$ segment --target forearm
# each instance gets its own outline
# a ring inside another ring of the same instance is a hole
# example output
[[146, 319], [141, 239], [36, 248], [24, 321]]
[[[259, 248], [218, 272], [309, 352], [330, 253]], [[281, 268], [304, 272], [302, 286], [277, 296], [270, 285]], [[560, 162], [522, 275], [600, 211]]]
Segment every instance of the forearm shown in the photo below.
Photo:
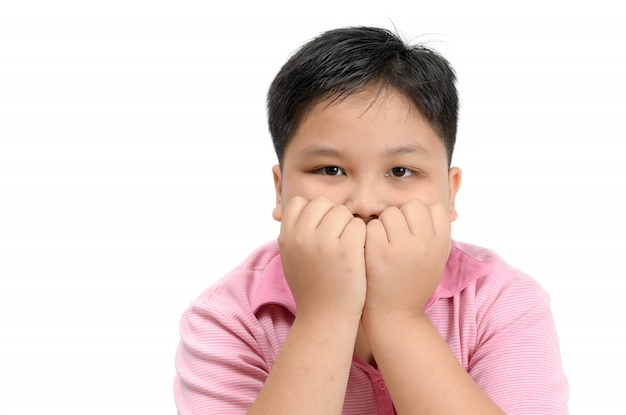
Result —
[[343, 406], [354, 348], [354, 344], [359, 323], [359, 316], [345, 318], [297, 318], [279, 353], [278, 357], [260, 393], [248, 414], [270, 414], [274, 415], [287, 414], [341, 414]]
[[504, 414], [501, 410], [487, 397], [459, 363], [437, 331], [426, 316], [383, 319], [377, 317], [364, 319], [364, 328], [374, 356], [388, 388], [397, 411], [400, 415], [415, 414]]

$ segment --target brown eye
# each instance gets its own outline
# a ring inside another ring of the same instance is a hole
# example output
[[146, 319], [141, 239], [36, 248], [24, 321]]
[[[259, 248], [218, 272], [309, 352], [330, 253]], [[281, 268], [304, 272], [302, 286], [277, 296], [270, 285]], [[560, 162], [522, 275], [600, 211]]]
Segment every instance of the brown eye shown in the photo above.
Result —
[[414, 174], [413, 171], [407, 168], [403, 167], [394, 167], [388, 171], [387, 176], [400, 177], [405, 177], [410, 176]]
[[345, 174], [341, 168], [336, 166], [326, 166], [315, 170], [315, 174], [316, 173], [329, 176], [336, 176]]
[[397, 177], [401, 177], [405, 175], [406, 171], [406, 169], [401, 167], [396, 167], [391, 170], [393, 175]]

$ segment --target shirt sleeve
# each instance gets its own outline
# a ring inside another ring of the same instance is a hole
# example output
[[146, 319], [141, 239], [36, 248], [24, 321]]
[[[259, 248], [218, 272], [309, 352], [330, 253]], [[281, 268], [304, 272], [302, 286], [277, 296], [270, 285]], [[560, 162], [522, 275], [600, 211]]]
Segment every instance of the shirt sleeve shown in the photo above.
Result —
[[174, 385], [174, 396], [179, 415], [222, 414], [244, 414], [252, 405], [260, 391], [269, 372], [264, 353], [257, 340], [257, 334], [252, 324], [236, 313], [223, 314], [218, 303], [196, 302], [188, 308], [181, 318], [180, 327], [181, 338], [176, 355], [176, 373]]
[[484, 312], [478, 323], [478, 333], [476, 349], [469, 362], [469, 373], [491, 399], [508, 415], [527, 414], [560, 415], [568, 413], [567, 404], [569, 393], [568, 383], [562, 368], [559, 345], [555, 326], [550, 308], [550, 299], [547, 293], [531, 278], [522, 275], [496, 293], [492, 293]]

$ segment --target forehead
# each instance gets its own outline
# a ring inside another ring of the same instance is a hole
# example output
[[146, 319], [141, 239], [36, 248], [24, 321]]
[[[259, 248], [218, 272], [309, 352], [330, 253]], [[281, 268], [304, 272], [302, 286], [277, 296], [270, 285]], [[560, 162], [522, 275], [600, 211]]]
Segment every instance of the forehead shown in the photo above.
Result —
[[303, 120], [312, 115], [327, 111], [332, 111], [340, 107], [352, 106], [353, 107], [359, 107], [362, 111], [363, 115], [371, 110], [376, 111], [382, 109], [391, 109], [398, 115], [423, 117], [417, 107], [407, 95], [398, 89], [390, 86], [375, 84], [370, 84], [360, 89], [343, 93], [334, 94], [324, 97], [317, 102], [303, 114]]
[[337, 149], [351, 149], [364, 146], [373, 150], [386, 152], [393, 147], [421, 147], [427, 149], [434, 156], [442, 152], [445, 158], [445, 148], [442, 142], [427, 120], [420, 112], [410, 98], [394, 88], [371, 86], [349, 94], [331, 96], [317, 103], [305, 113], [286, 150], [285, 155], [295, 148], [307, 152], [309, 148], [329, 147]]

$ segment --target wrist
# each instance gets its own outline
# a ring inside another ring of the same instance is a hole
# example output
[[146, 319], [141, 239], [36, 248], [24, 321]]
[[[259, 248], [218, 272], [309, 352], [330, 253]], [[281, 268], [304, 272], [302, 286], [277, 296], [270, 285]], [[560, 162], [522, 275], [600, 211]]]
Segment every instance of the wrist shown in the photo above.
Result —
[[424, 324], [430, 324], [430, 320], [422, 310], [379, 310], [365, 309], [361, 319], [361, 323], [368, 338], [372, 336], [389, 336], [393, 337], [397, 333], [403, 333], [407, 330], [413, 330], [417, 327]]
[[311, 327], [319, 327], [323, 329], [333, 330], [334, 329], [343, 330], [351, 328], [358, 328], [362, 317], [362, 312], [351, 312], [332, 310], [325, 310], [321, 311], [313, 310], [302, 310], [298, 309], [295, 318], [294, 324], [303, 325]]

